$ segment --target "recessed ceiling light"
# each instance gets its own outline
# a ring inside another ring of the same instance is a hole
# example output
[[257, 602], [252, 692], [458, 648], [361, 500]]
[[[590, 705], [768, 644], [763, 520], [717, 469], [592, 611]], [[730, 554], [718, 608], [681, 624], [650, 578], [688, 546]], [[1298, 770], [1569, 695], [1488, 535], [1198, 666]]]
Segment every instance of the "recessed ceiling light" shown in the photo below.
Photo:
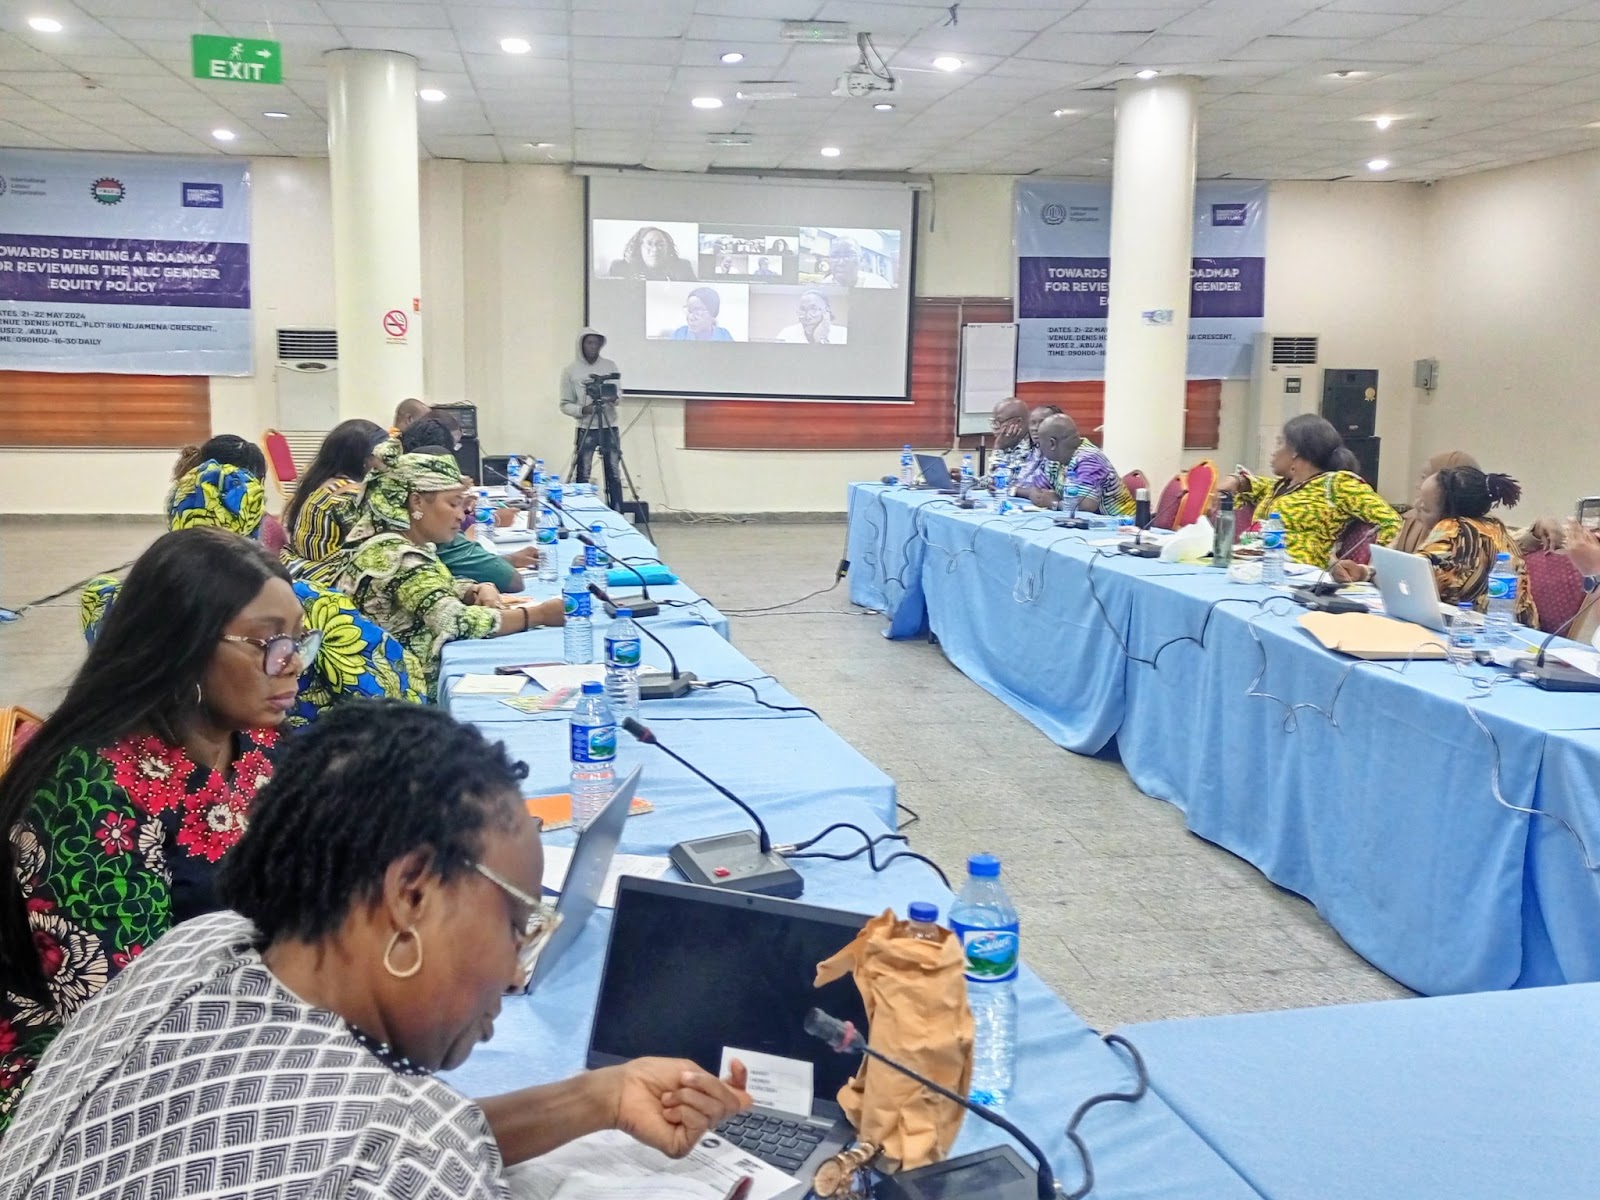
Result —
[[212, 137], [217, 140], [226, 142], [236, 139], [236, 134], [232, 131], [225, 128], [217, 128], [212, 131]]
[[1381, 131], [1386, 130], [1392, 125], [1394, 118], [1386, 115], [1375, 118], [1374, 123], [1377, 130]]
[[290, 119], [290, 113], [279, 111], [266, 111], [262, 113], [263, 117], [271, 119]]
[[739, 63], [743, 61], [745, 56], [742, 52], [734, 51], [729, 51], [720, 54], [720, 61], [724, 64], [731, 65]]
[[1079, 110], [1068, 108], [1058, 108], [1052, 111], [1052, 117], [1061, 118], [1076, 114]]
[[1366, 167], [1369, 171], [1376, 172], [1381, 172], [1389, 169], [1390, 163], [1388, 159], [1377, 158], [1367, 162]]
[[962, 59], [952, 56], [945, 55], [934, 58], [932, 65], [937, 69], [948, 72], [959, 70], [963, 65]]
[[832, 146], [821, 147], [820, 154], [825, 157], [834, 158], [840, 156], [841, 152], [840, 148]]
[[721, 108], [724, 102], [719, 98], [711, 96], [699, 96], [692, 99], [691, 103], [694, 108], [708, 110]]
[[60, 21], [50, 17], [36, 16], [28, 20], [29, 27], [38, 32], [49, 33], [57, 33], [62, 31], [63, 26]]
[[528, 148], [541, 149], [549, 149], [554, 148], [556, 144], [545, 141], [539, 142], [528, 142], [523, 144]]
[[531, 52], [531, 43], [526, 39], [519, 37], [506, 37], [499, 40], [499, 45], [503, 52], [510, 54], [525, 54]]
[[1146, 68], [1136, 72], [1134, 77], [1140, 80], [1149, 80], [1157, 77], [1160, 74], [1158, 70]]
[[878, 102], [873, 105], [874, 111], [883, 112], [893, 111], [895, 107], [894, 104], [887, 102]]
[[429, 103], [440, 102], [446, 99], [446, 93], [440, 89], [434, 88], [423, 88], [418, 93], [419, 98]]
[[1369, 71], [1352, 69], [1342, 69], [1328, 73], [1326, 77], [1331, 79], [1346, 80], [1363, 78], [1373, 74]]

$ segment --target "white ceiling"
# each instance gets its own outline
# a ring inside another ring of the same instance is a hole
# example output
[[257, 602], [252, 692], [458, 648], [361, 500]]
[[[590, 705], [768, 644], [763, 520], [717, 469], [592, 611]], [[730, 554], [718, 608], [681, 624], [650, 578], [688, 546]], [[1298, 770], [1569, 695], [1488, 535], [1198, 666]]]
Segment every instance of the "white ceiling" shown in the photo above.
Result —
[[[423, 82], [449, 94], [443, 103], [419, 103], [423, 149], [432, 156], [480, 161], [577, 161], [696, 171], [707, 167], [1108, 175], [1112, 133], [1110, 84], [1144, 66], [1203, 77], [1199, 165], [1204, 176], [1322, 179], [1366, 175], [1367, 159], [1389, 158], [1388, 178], [1429, 179], [1544, 158], [1600, 144], [1600, 44], [1600, 1], [1526, 0], [961, 0], [952, 27], [944, 4], [838, 0], [496, 0], [0, 0], [0, 145], [191, 153], [223, 152], [209, 131], [224, 126], [239, 134], [224, 152], [241, 155], [325, 155], [323, 52], [345, 46], [399, 49], [419, 58]], [[853, 45], [786, 45], [777, 38], [780, 19], [834, 19], [870, 33], [900, 80], [893, 113], [829, 95], [837, 75], [856, 59]], [[192, 80], [188, 37], [201, 31], [282, 41], [285, 84], [271, 87]], [[799, 99], [750, 103], [733, 97], [743, 80], [792, 80]], [[26, 19], [45, 14], [63, 22], [61, 34], [34, 33]], [[532, 41], [531, 54], [508, 56], [497, 45], [507, 35]], [[709, 134], [749, 134], [749, 147], [711, 146]], [[940, 52], [965, 60], [954, 74], [929, 69]], [[695, 95], [721, 96], [722, 110], [692, 109]], [[1370, 122], [1381, 113], [1401, 118], [1385, 133]], [[744, 51], [742, 65], [720, 65], [723, 50]], [[840, 158], [819, 158], [823, 144], [841, 147]]]

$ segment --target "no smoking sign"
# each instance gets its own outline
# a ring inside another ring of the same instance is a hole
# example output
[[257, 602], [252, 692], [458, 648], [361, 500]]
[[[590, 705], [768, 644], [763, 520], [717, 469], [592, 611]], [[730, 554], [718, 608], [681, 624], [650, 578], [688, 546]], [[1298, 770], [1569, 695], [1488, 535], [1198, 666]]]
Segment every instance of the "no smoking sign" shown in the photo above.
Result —
[[403, 341], [406, 337], [409, 327], [409, 319], [403, 311], [398, 309], [393, 309], [384, 314], [382, 321], [382, 326], [385, 333], [391, 341]]

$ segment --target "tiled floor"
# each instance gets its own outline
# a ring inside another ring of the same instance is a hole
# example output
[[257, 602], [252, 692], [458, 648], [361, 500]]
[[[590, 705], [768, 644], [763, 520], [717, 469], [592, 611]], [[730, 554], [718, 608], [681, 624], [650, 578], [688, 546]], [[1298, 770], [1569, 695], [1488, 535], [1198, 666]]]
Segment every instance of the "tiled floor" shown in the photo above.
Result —
[[[896, 780], [902, 800], [922, 816], [910, 830], [913, 846], [958, 876], [967, 854], [981, 848], [997, 853], [1023, 917], [1024, 958], [1091, 1024], [1101, 1028], [1139, 1020], [1388, 998], [1410, 994], [1350, 951], [1306, 902], [1267, 883], [1251, 866], [1187, 833], [1177, 809], [1138, 793], [1118, 763], [1068, 754], [956, 671], [932, 644], [884, 640], [879, 618], [851, 609], [841, 586], [780, 614], [734, 618], [733, 638], [742, 650], [819, 711], [838, 732]], [[845, 526], [708, 522], [691, 526], [659, 524], [656, 532], [667, 560], [701, 591], [727, 610], [784, 602], [826, 585], [842, 552]], [[160, 530], [158, 524], [67, 520], [33, 524], [0, 519], [0, 606], [15, 607], [130, 559]], [[0, 701], [48, 710], [83, 655], [74, 591], [0, 627]]]

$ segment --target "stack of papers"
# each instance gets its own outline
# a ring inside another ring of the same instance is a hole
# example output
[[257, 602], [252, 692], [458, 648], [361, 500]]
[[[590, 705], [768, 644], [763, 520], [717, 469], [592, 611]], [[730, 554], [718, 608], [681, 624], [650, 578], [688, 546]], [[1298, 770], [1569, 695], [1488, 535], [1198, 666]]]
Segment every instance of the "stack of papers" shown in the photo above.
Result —
[[[661, 879], [671, 866], [670, 859], [663, 857], [616, 853], [612, 859], [598, 902], [601, 908], [614, 908], [620, 878], [625, 875], [649, 879]], [[575, 851], [570, 847], [545, 845], [544, 850], [544, 873], [542, 883], [544, 891], [560, 895]]]
[[796, 1184], [795, 1179], [715, 1135], [704, 1135], [686, 1158], [674, 1160], [618, 1131], [604, 1131], [580, 1138], [547, 1155], [508, 1169], [504, 1177], [515, 1200], [722, 1200], [771, 1200]]
[[467, 674], [457, 678], [448, 688], [451, 696], [481, 695], [492, 696], [515, 696], [523, 690], [527, 682], [526, 677], [520, 674], [503, 675], [493, 674]]

